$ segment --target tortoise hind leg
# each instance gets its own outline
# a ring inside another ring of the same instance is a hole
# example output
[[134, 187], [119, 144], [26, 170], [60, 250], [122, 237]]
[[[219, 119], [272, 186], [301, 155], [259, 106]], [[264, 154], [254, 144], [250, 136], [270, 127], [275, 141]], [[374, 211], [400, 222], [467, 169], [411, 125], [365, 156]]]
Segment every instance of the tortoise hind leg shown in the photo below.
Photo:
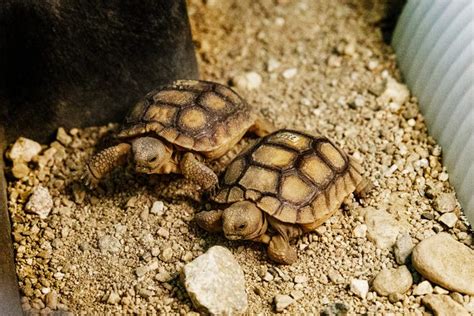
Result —
[[208, 191], [212, 191], [216, 189], [218, 184], [218, 178], [216, 174], [208, 167], [203, 163], [197, 160], [193, 153], [188, 152], [184, 154], [181, 160], [180, 164], [181, 172], [186, 178], [191, 180], [199, 184], [204, 190]]
[[119, 166], [124, 164], [127, 160], [128, 155], [131, 150], [131, 146], [126, 143], [121, 143], [115, 146], [107, 148], [94, 155], [87, 164], [87, 169], [82, 177], [83, 180], [88, 187], [93, 188], [98, 184], [103, 177], [109, 173], [115, 168]]
[[254, 125], [251, 126], [248, 131], [249, 132], [253, 133], [259, 137], [263, 137], [271, 133], [276, 130], [275, 126], [270, 122], [267, 120], [263, 118], [259, 117], [255, 121]]
[[282, 264], [286, 264], [288, 265], [294, 263], [297, 259], [297, 254], [295, 249], [290, 246], [288, 239], [283, 237], [283, 236], [279, 234], [272, 237], [269, 243], [267, 250], [268, 255], [270, 259], [278, 263]]

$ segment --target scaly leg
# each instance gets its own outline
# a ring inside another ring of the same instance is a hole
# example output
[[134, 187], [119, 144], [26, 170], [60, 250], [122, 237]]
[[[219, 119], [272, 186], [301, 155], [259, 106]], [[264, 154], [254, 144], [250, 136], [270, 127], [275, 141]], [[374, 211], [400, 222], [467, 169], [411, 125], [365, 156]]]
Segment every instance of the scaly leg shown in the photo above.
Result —
[[212, 191], [216, 189], [218, 184], [218, 177], [211, 169], [201, 162], [197, 160], [193, 153], [188, 152], [184, 154], [183, 158], [181, 159], [180, 166], [182, 173], [185, 177], [199, 184], [204, 190], [208, 191]]
[[195, 220], [200, 227], [209, 232], [218, 232], [222, 231], [222, 217], [223, 211], [221, 210], [213, 210], [209, 211], [204, 211], [200, 212], [195, 215]]
[[297, 259], [297, 254], [295, 249], [291, 247], [288, 240], [279, 234], [272, 237], [269, 244], [267, 251], [269, 258], [274, 261], [281, 264], [286, 264], [288, 265], [294, 263]]
[[90, 188], [95, 188], [102, 178], [109, 173], [115, 168], [126, 163], [127, 157], [131, 150], [131, 146], [126, 143], [121, 143], [115, 146], [107, 148], [98, 153], [91, 158], [87, 165], [87, 168], [82, 178], [86, 185]]

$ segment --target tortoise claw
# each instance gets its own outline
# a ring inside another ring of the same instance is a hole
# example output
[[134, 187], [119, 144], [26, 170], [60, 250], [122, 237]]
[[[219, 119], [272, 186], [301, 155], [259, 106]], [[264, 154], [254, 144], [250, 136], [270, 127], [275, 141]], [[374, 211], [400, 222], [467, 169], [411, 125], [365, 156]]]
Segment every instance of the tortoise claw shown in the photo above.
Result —
[[99, 182], [97, 178], [96, 178], [91, 174], [90, 170], [88, 170], [84, 172], [85, 173], [81, 176], [81, 180], [82, 182], [88, 189], [93, 190], [97, 188]]

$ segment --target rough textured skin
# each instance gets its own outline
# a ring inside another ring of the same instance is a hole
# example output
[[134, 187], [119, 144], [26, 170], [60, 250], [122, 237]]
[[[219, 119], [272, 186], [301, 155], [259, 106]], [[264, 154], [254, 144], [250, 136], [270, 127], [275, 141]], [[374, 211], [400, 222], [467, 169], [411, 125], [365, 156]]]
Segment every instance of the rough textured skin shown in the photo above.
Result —
[[190, 153], [185, 153], [181, 161], [181, 171], [184, 176], [189, 179], [199, 184], [203, 189], [208, 190], [214, 187], [218, 184], [218, 178], [216, 174], [208, 167], [204, 164], [195, 158], [194, 154]]
[[[287, 130], [281, 130], [265, 137], [241, 154], [228, 166], [220, 184], [221, 189], [214, 199], [218, 203], [229, 203], [245, 200], [255, 201], [259, 208], [282, 222], [304, 224], [308, 224], [309, 229], [316, 223], [320, 224], [330, 216], [350, 193], [354, 192], [356, 188], [363, 180], [361, 167], [344, 153], [325, 137], [311, 135], [297, 131]], [[367, 184], [361, 188], [362, 193]]]
[[200, 152], [208, 152], [216, 149], [238, 137], [253, 125], [256, 119], [251, 109], [244, 99], [243, 99], [230, 88], [220, 84], [206, 81], [186, 80], [178, 80], [168, 85], [160, 87], [150, 92], [139, 102], [134, 107], [126, 119], [125, 127], [118, 136], [123, 138], [136, 137], [148, 133], [155, 133], [169, 142], [177, 145], [185, 149], [189, 149]]
[[115, 146], [107, 148], [92, 157], [87, 166], [87, 170], [83, 177], [87, 185], [94, 187], [102, 178], [117, 166], [123, 164], [127, 161], [127, 157], [130, 151], [131, 147], [128, 143], [122, 143]]

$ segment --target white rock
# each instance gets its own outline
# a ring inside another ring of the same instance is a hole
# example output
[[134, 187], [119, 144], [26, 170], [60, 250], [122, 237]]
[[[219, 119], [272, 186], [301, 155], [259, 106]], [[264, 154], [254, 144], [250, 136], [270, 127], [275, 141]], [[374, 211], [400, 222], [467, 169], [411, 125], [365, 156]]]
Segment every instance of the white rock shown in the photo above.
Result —
[[29, 198], [29, 200], [25, 207], [27, 211], [38, 214], [41, 219], [46, 219], [49, 214], [53, 206], [53, 201], [48, 189], [40, 185], [34, 189], [33, 192]]
[[412, 258], [413, 267], [422, 275], [427, 279], [447, 289], [465, 294], [474, 295], [474, 251], [467, 246], [455, 240], [452, 236], [443, 232], [423, 240], [413, 249]]
[[251, 71], [237, 76], [232, 79], [232, 83], [238, 88], [242, 90], [251, 90], [256, 89], [261, 86], [262, 81], [262, 77], [257, 72]]
[[290, 79], [294, 77], [294, 75], [295, 77], [298, 71], [297, 68], [290, 68], [285, 70], [284, 70], [282, 74], [282, 76], [286, 79]]
[[120, 301], [120, 297], [116, 292], [112, 291], [109, 295], [107, 299], [107, 303], [110, 304], [114, 305], [119, 303]]
[[290, 294], [292, 298], [296, 301], [297, 301], [304, 297], [304, 293], [301, 291], [297, 290], [293, 290]]
[[435, 286], [433, 290], [434, 293], [439, 294], [449, 294], [449, 291], [439, 286]]
[[452, 213], [446, 213], [442, 215], [439, 217], [439, 221], [446, 225], [446, 226], [450, 228], [454, 227], [458, 219], [455, 213], [451, 212]]
[[151, 213], [155, 215], [159, 216], [163, 215], [165, 210], [164, 203], [161, 201], [155, 201], [153, 204], [151, 209], [150, 212]]
[[388, 76], [386, 80], [385, 87], [384, 91], [380, 97], [381, 101], [385, 103], [392, 101], [401, 105], [408, 101], [410, 93], [407, 87], [390, 76]]
[[450, 296], [446, 295], [436, 295], [432, 294], [424, 297], [423, 296], [422, 303], [434, 312], [434, 315], [446, 316], [450, 315], [461, 316], [469, 316], [469, 312], [461, 305], [453, 300]]
[[64, 129], [65, 128], [59, 127], [61, 128], [58, 128], [56, 139], [61, 143], [66, 146], [70, 144], [71, 143], [73, 139], [72, 138]]
[[191, 262], [185, 265], [181, 273], [181, 277], [190, 298], [194, 305], [199, 311], [216, 315], [226, 315], [241, 314], [245, 312], [248, 306], [245, 288], [245, 281], [243, 271], [229, 250], [221, 246], [213, 246], [206, 253], [198, 257]]
[[121, 248], [122, 247], [120, 242], [116, 237], [109, 235], [105, 235], [100, 238], [98, 242], [99, 248], [103, 254], [104, 254], [108, 252], [114, 254], [120, 252]]
[[298, 284], [299, 283], [306, 283], [308, 279], [306, 276], [302, 275], [297, 275], [296, 277], [295, 275], [294, 282]]
[[290, 305], [294, 303], [295, 301], [293, 298], [288, 295], [283, 295], [279, 294], [274, 297], [275, 309], [276, 312], [281, 312], [285, 309]]
[[355, 227], [353, 231], [353, 236], [359, 238], [364, 238], [366, 237], [367, 229], [367, 225], [363, 224], [360, 224]]
[[435, 199], [434, 206], [437, 211], [441, 213], [448, 213], [454, 211], [454, 210], [456, 206], [456, 199], [454, 193], [440, 193]]
[[410, 272], [404, 264], [396, 269], [385, 269], [380, 272], [375, 278], [373, 282], [373, 287], [376, 292], [380, 295], [387, 296], [393, 293], [398, 293], [402, 294], [406, 292], [411, 286], [413, 282], [412, 276]]
[[41, 145], [34, 141], [24, 137], [20, 137], [13, 145], [9, 152], [8, 157], [14, 162], [18, 161], [29, 162], [36, 156], [41, 152]]
[[425, 280], [417, 285], [414, 289], [413, 291], [413, 295], [419, 296], [422, 295], [430, 294], [434, 291], [433, 290], [432, 286], [429, 281]]
[[396, 240], [396, 242], [393, 248], [396, 261], [399, 264], [405, 264], [406, 261], [412, 252], [414, 246], [412, 240], [412, 239], [408, 232], [404, 232], [399, 234]]
[[272, 72], [278, 68], [280, 67], [280, 62], [277, 62], [279, 61], [273, 58], [270, 58], [267, 63], [266, 68], [266, 69], [268, 72]]
[[369, 240], [375, 242], [376, 246], [381, 249], [386, 249], [392, 247], [395, 243], [400, 230], [399, 223], [394, 219], [392, 215], [385, 211], [369, 207], [366, 211], [364, 218], [367, 225], [367, 232]]
[[351, 281], [350, 288], [351, 292], [352, 292], [359, 297], [363, 299], [365, 299], [367, 295], [369, 289], [368, 280], [354, 279]]

